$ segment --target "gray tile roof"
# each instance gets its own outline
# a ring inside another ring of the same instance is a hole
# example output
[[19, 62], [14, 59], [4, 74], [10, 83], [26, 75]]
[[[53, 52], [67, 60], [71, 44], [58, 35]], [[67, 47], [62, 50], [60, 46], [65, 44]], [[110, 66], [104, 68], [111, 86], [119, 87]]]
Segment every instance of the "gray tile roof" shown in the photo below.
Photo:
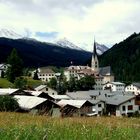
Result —
[[[115, 95], [111, 97], [104, 97], [104, 100], [102, 97], [102, 101], [103, 100], [107, 103], [105, 104], [116, 105], [117, 106], [128, 101], [129, 100], [133, 99], [136, 97], [133, 95]], [[101, 98], [100, 97], [100, 99], [101, 99]]]
[[132, 85], [136, 86], [136, 87], [140, 88], [140, 83], [132, 83]]
[[40, 72], [38, 73], [50, 73], [54, 74], [55, 73], [51, 68], [45, 67], [41, 67], [39, 68]]
[[110, 66], [105, 66], [107, 67], [103, 67], [99, 68], [99, 74], [103, 76], [108, 75], [113, 75], [113, 73]]

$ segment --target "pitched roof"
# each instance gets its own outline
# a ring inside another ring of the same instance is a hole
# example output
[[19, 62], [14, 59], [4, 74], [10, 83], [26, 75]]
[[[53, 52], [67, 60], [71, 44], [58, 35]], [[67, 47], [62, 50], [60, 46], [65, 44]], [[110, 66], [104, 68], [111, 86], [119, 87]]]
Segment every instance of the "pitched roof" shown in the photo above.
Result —
[[37, 91], [39, 91], [47, 87], [47, 85], [40, 85], [34, 89]]
[[128, 101], [129, 100], [133, 99], [136, 97], [133, 95], [115, 95], [111, 97], [106, 97], [106, 99], [105, 99], [107, 104], [115, 105], [119, 105]]
[[[57, 104], [63, 107], [67, 105], [69, 105], [73, 106], [77, 108], [81, 108], [86, 102], [89, 102], [90, 103], [89, 101], [85, 100], [62, 100], [57, 103]], [[93, 103], [91, 103], [91, 104], [92, 104]]]
[[112, 71], [110, 66], [105, 66], [107, 67], [100, 67], [99, 70], [99, 74], [103, 76], [108, 75], [113, 75]]
[[90, 99], [91, 98], [87, 92], [90, 92], [88, 91], [78, 91], [74, 92], [67, 92], [66, 94], [72, 99], [78, 99], [76, 100], [83, 99]]
[[93, 98], [94, 97], [101, 95], [103, 95], [107, 94], [107, 95], [111, 94], [112, 96], [112, 93], [110, 93], [110, 90], [89, 90], [87, 91], [83, 91], [69, 92], [66, 93], [70, 98], [75, 99], [84, 99], [88, 100]]
[[124, 83], [120, 82], [111, 82], [112, 84], [117, 85], [126, 85]]
[[34, 96], [38, 96], [43, 92], [41, 91], [37, 91], [29, 90], [25, 90], [25, 92], [29, 92], [29, 93]]
[[29, 110], [44, 102], [48, 100], [43, 98], [32, 96], [25, 96], [15, 95], [14, 98], [17, 99], [17, 100], [19, 104], [19, 105], [22, 109]]
[[47, 67], [40, 67], [39, 69], [39, 73], [54, 73], [52, 74], [56, 73], [51, 69]]
[[59, 100], [64, 99], [68, 99], [66, 100], [70, 99], [70, 97], [66, 95], [48, 95], [51, 97], [57, 100], [58, 99]]
[[0, 95], [9, 95], [13, 93], [18, 91], [19, 89], [6, 88], [0, 88]]
[[132, 83], [132, 85], [136, 86], [136, 87], [140, 88], [140, 83]]

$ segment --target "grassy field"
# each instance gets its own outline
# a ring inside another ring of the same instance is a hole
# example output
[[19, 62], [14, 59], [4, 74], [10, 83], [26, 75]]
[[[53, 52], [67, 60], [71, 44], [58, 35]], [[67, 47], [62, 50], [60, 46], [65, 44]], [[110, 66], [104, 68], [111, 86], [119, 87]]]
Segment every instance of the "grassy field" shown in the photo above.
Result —
[[8, 113], [0, 113], [0, 139], [3, 140], [140, 140], [140, 134], [139, 136], [140, 126], [140, 118], [124, 118], [108, 117], [104, 117], [82, 118], [49, 118], [45, 116], [33, 116], [28, 114]]
[[12, 89], [13, 86], [14, 85], [5, 78], [0, 78], [0, 87], [3, 88], [7, 88], [11, 87]]
[[[5, 78], [0, 78], [0, 88], [14, 88], [14, 84], [10, 82]], [[43, 81], [37, 80], [33, 80], [33, 79], [29, 77], [25, 77], [27, 80], [27, 85], [31, 87], [35, 87], [43, 83], [41, 82]]]

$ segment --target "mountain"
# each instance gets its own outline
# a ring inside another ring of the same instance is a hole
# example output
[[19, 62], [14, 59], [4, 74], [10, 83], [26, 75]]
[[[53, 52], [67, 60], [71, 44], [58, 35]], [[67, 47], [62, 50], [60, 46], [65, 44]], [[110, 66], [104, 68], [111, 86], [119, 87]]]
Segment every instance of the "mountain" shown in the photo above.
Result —
[[[92, 45], [90, 46], [86, 44], [87, 43], [76, 45], [74, 44], [65, 38], [63, 39], [61, 39], [56, 42], [56, 44], [57, 44], [65, 48], [76, 49], [76, 50], [89, 51], [85, 48], [88, 46], [90, 47], [87, 48], [92, 48]], [[97, 51], [98, 55], [101, 55], [102, 54], [109, 49], [109, 48], [104, 45], [100, 44], [96, 42]]]
[[58, 45], [64, 48], [76, 49], [77, 50], [85, 51], [85, 50], [79, 47], [71, 42], [65, 38], [59, 40], [55, 43]]
[[31, 67], [36, 67], [52, 65], [57, 66], [69, 66], [71, 61], [73, 61], [73, 64], [78, 65], [85, 65], [86, 61], [91, 58], [91, 55], [93, 55], [89, 52], [78, 50], [73, 49], [65, 48], [62, 47], [52, 43], [40, 42], [36, 40], [28, 39], [23, 39], [25, 38], [19, 39], [12, 39], [1, 37], [0, 38], [0, 63], [6, 62], [6, 60], [8, 56], [14, 47], [18, 52], [24, 63], [24, 66]]
[[23, 38], [23, 36], [15, 32], [14, 31], [9, 29], [10, 30], [6, 29], [2, 28], [4, 29], [0, 29], [0, 37], [11, 38], [12, 39], [16, 39]]
[[138, 34], [134, 33], [123, 41], [119, 43], [114, 45], [112, 48], [107, 51], [102, 55], [101, 54], [100, 61], [100, 65], [103, 66], [109, 65], [111, 66], [116, 78], [116, 80], [123, 81], [140, 81], [140, 33]]
[[96, 42], [96, 47], [98, 55], [100, 55], [107, 51], [109, 48], [102, 44], [100, 44]]

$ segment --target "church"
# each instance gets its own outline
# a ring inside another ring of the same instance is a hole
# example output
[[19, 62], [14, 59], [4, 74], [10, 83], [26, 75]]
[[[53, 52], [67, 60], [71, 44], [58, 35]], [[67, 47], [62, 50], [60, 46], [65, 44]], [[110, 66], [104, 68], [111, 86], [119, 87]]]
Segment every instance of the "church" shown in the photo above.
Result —
[[113, 82], [114, 80], [114, 76], [111, 70], [111, 67], [109, 66], [103, 67], [99, 67], [99, 63], [98, 56], [96, 49], [96, 43], [94, 39], [93, 51], [91, 61], [91, 67], [87, 66], [76, 66], [72, 65], [65, 69], [67, 70], [64, 71], [64, 75], [65, 75], [67, 80], [69, 81], [69, 80], [71, 76], [74, 77], [79, 80], [81, 78], [85, 76], [85, 75], [89, 75], [94, 77], [95, 79], [96, 85], [95, 83], [94, 89], [97, 90], [101, 90], [103, 89], [103, 85], [108, 82]]

